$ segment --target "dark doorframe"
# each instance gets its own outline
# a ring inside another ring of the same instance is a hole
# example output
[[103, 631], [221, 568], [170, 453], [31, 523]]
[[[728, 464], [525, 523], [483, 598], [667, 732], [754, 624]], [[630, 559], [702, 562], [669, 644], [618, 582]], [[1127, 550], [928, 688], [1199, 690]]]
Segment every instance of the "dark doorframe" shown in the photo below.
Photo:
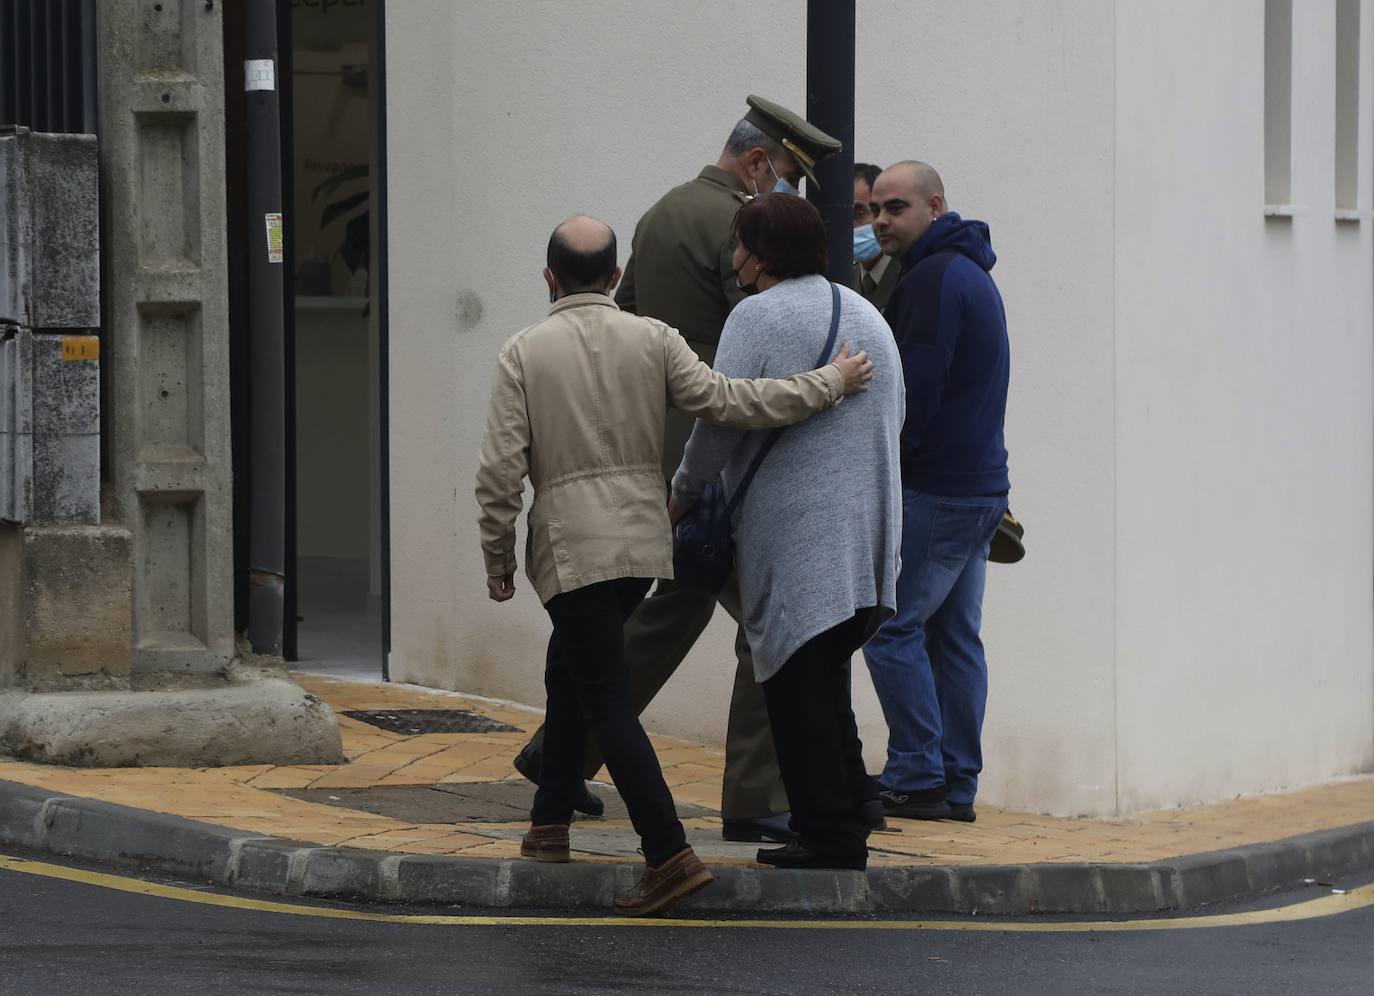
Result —
[[389, 656], [392, 648], [389, 438], [389, 324], [387, 154], [388, 147], [386, 85], [386, 1], [377, 0], [374, 63], [377, 115], [376, 119], [377, 163], [375, 216], [377, 257], [372, 263], [376, 273], [376, 298], [372, 306], [377, 309], [379, 400], [379, 507], [382, 650], [382, 674], [384, 680], [390, 681]]
[[242, 153], [245, 141], [243, 4], [224, 4], [222, 10], [225, 101], [225, 190], [226, 252], [230, 369], [230, 420], [231, 424], [234, 632], [241, 635], [248, 626], [248, 572], [249, 500], [251, 484], [248, 444], [248, 413], [249, 359], [247, 334], [246, 243], [246, 161]]
[[277, 11], [279, 112], [283, 225], [284, 293], [285, 436], [284, 455], [286, 468], [284, 494], [286, 513], [284, 534], [285, 556], [282, 651], [286, 661], [298, 660], [299, 598], [297, 556], [296, 336], [295, 277], [297, 265], [297, 250], [294, 187], [294, 45], [291, 2], [278, 0]]

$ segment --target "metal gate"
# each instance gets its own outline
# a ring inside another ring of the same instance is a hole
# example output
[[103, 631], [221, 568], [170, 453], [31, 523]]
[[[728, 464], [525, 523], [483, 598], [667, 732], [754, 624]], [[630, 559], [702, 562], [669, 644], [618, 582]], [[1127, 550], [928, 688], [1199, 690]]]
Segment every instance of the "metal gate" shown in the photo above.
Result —
[[96, 0], [0, 0], [0, 128], [25, 127], [37, 132], [94, 134], [96, 130], [96, 55], [95, 34]]

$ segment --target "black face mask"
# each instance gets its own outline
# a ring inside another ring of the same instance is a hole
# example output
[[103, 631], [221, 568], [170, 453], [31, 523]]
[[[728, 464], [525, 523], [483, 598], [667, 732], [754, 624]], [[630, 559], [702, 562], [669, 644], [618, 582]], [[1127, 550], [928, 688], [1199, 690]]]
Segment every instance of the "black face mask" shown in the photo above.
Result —
[[737, 288], [746, 294], [751, 295], [759, 293], [759, 289], [757, 285], [758, 274], [762, 272], [762, 267], [760, 267], [753, 280], [747, 284], [743, 283], [740, 277], [740, 273], [743, 268], [753, 256], [751, 254], [746, 257], [745, 263], [733, 271], [736, 282]]

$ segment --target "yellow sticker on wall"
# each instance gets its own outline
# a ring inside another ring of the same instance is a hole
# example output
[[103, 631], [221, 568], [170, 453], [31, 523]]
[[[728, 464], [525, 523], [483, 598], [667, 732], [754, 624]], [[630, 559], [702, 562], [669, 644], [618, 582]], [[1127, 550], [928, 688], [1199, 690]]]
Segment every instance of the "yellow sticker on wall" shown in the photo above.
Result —
[[95, 360], [99, 358], [99, 340], [96, 336], [86, 335], [63, 335], [61, 343], [62, 361]]

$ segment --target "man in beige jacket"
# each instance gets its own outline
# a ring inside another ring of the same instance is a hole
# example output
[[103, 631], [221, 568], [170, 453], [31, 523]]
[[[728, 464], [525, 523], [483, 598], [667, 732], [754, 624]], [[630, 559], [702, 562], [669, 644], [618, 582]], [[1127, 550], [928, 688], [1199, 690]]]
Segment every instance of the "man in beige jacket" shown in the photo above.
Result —
[[730, 380], [700, 361], [677, 331], [657, 321], [621, 312], [608, 295], [620, 278], [614, 234], [606, 224], [579, 215], [559, 226], [550, 237], [545, 278], [554, 304], [548, 317], [512, 337], [502, 348], [477, 479], [481, 537], [490, 598], [501, 603], [515, 594], [515, 528], [527, 475], [535, 487], [528, 522], [526, 573], [554, 623], [546, 661], [547, 714], [542, 766], [522, 855], [544, 861], [569, 861], [568, 825], [583, 788], [581, 767], [589, 731], [641, 836], [647, 867], [633, 894], [616, 898], [616, 912], [643, 916], [713, 880], [689, 846], [655, 755], [630, 702], [623, 653], [623, 623], [656, 578], [672, 578], [672, 542], [660, 465], [665, 413], [668, 405], [713, 422], [747, 429], [790, 425], [839, 402], [844, 394], [865, 390], [873, 371], [865, 353], [850, 358], [846, 346], [828, 366], [783, 380]]

